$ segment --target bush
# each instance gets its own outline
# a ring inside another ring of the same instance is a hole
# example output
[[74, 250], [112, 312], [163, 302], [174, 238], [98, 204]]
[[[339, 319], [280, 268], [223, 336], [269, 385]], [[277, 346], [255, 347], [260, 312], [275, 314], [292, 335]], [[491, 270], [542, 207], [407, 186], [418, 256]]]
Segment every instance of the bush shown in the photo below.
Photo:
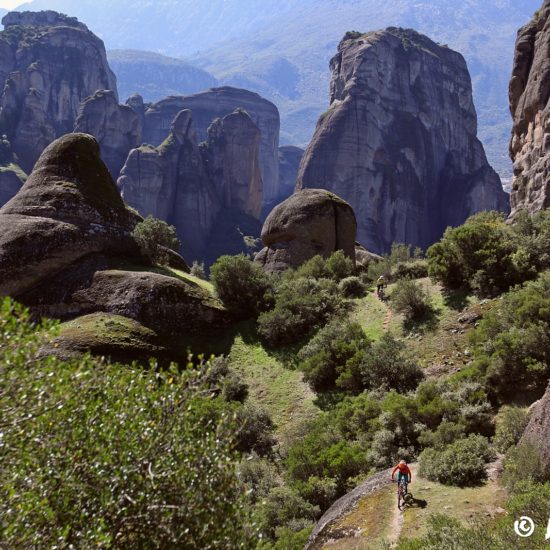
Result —
[[385, 333], [379, 341], [373, 344], [369, 352], [363, 355], [360, 366], [361, 376], [364, 388], [376, 389], [380, 388], [386, 390], [394, 389], [402, 393], [414, 390], [423, 378], [423, 371], [414, 361], [407, 357], [405, 344], [397, 340], [390, 333]]
[[266, 455], [270, 453], [276, 442], [273, 433], [274, 428], [272, 420], [266, 412], [261, 408], [246, 402], [243, 406], [238, 408], [236, 414], [237, 423], [239, 427], [235, 435], [237, 451], [246, 452], [254, 451], [259, 455]]
[[355, 276], [352, 276], [342, 279], [339, 284], [338, 287], [343, 296], [347, 298], [359, 298], [365, 295], [366, 290], [365, 286], [361, 281], [359, 277]]
[[211, 279], [217, 294], [226, 307], [236, 316], [244, 318], [254, 316], [269, 307], [271, 301], [272, 285], [270, 278], [259, 265], [255, 263], [246, 256], [242, 254], [235, 256], [222, 256], [211, 266]]
[[529, 253], [525, 246], [525, 238], [519, 238], [514, 229], [505, 223], [502, 213], [492, 212], [483, 212], [470, 217], [462, 226], [447, 229], [440, 242], [429, 248], [427, 255], [430, 276], [450, 289], [464, 288], [473, 290], [482, 295], [490, 295], [506, 290], [511, 286], [532, 277], [536, 271], [528, 258]]
[[315, 278], [313, 279], [329, 278], [330, 274], [326, 265], [326, 260], [319, 255], [317, 255], [307, 261], [298, 268], [295, 273], [287, 272], [292, 279], [292, 277], [301, 278]]
[[391, 280], [406, 279], [418, 279], [428, 277], [428, 265], [426, 260], [413, 260], [415, 261], [399, 262], [391, 269]]
[[345, 278], [353, 275], [354, 269], [353, 261], [348, 257], [344, 255], [343, 251], [337, 249], [326, 261], [326, 267], [330, 277], [336, 281], [340, 281]]
[[417, 319], [426, 315], [432, 310], [431, 300], [429, 294], [422, 285], [411, 279], [400, 279], [396, 284], [392, 291], [390, 298], [393, 306], [395, 310], [403, 314], [407, 320]]
[[319, 328], [327, 323], [341, 309], [342, 301], [338, 294], [336, 284], [332, 281], [324, 279], [317, 280], [313, 279], [298, 278], [296, 279], [283, 279], [276, 289], [275, 306], [273, 310], [262, 313], [258, 319], [258, 326], [259, 334], [267, 345], [271, 347], [289, 346], [304, 340]]
[[299, 367], [304, 373], [304, 380], [317, 392], [334, 390], [337, 386], [360, 393], [363, 388], [359, 375], [355, 372], [354, 367], [357, 363], [357, 356], [370, 347], [370, 342], [364, 333], [360, 325], [356, 323], [343, 323], [339, 318], [321, 329], [299, 353], [300, 363]]
[[204, 372], [191, 368], [161, 372], [108, 364], [86, 357], [64, 362], [53, 357], [38, 360], [41, 344], [51, 341], [55, 329], [48, 323], [36, 326], [30, 323], [28, 312], [5, 299], [0, 306], [0, 415], [2, 419], [0, 497], [0, 523], [3, 547], [16, 548], [74, 547], [173, 548], [251, 547], [256, 537], [251, 527], [234, 467], [236, 456], [232, 449], [234, 424], [228, 411], [221, 406], [217, 415], [204, 414], [212, 400]]
[[487, 439], [479, 435], [471, 435], [464, 439], [458, 440], [442, 450], [430, 448], [424, 450], [419, 456], [420, 474], [430, 480], [439, 482], [447, 485], [466, 486], [475, 485], [486, 479], [486, 472], [485, 463], [493, 458], [494, 456]]
[[533, 391], [543, 392], [547, 385], [550, 374], [550, 273], [543, 273], [538, 280], [528, 283], [522, 288], [516, 288], [504, 296], [494, 308], [486, 314], [473, 334], [472, 339], [477, 366], [486, 376], [488, 390], [493, 400], [504, 401], [519, 391]]
[[177, 236], [176, 230], [174, 226], [169, 225], [165, 222], [155, 218], [150, 215], [137, 224], [132, 232], [132, 236], [139, 247], [143, 255], [153, 263], [164, 265], [168, 264], [168, 254], [166, 249], [175, 251], [179, 251], [181, 244]]
[[511, 447], [516, 445], [520, 439], [527, 425], [529, 417], [529, 412], [525, 409], [517, 407], [504, 406], [501, 410], [496, 418], [496, 428], [493, 443], [496, 449], [503, 453], [507, 452]]
[[194, 261], [191, 267], [190, 274], [198, 278], [205, 280], [206, 278], [204, 262], [200, 263], [196, 261]]
[[540, 482], [544, 481], [544, 470], [538, 451], [530, 444], [521, 444], [521, 445], [509, 448], [504, 461], [503, 481], [505, 486], [513, 491], [519, 485], [525, 482]]

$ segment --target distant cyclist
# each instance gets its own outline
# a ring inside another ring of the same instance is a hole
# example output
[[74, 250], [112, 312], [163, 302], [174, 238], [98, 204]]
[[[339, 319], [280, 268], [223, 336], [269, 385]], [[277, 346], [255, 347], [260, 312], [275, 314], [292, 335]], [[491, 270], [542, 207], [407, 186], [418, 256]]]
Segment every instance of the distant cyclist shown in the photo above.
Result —
[[378, 279], [376, 284], [377, 288], [377, 292], [378, 296], [382, 296], [384, 292], [384, 290], [387, 285], [385, 278], [382, 274]]
[[405, 460], [401, 460], [397, 466], [393, 469], [392, 474], [392, 482], [394, 479], [395, 473], [398, 472], [397, 479], [398, 485], [403, 479], [407, 485], [411, 482], [412, 478], [412, 473]]

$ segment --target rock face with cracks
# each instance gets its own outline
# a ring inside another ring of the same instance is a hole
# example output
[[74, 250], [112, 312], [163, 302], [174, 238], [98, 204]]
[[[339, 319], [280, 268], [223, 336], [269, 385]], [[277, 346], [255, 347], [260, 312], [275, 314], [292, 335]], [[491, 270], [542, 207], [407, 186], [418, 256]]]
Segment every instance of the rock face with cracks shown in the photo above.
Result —
[[514, 164], [514, 173], [511, 195], [511, 216], [513, 220], [520, 210], [527, 210], [530, 214], [550, 206], [550, 64], [548, 60], [548, 53], [550, 46], [550, 0], [545, 0], [541, 8], [530, 22], [519, 30], [516, 42], [513, 70], [509, 88], [510, 107], [513, 119], [512, 138], [510, 144], [510, 155]]
[[275, 272], [297, 267], [315, 255], [330, 256], [334, 251], [341, 250], [355, 262], [355, 239], [357, 227], [355, 216], [350, 205], [332, 193], [321, 189], [307, 189], [297, 192], [273, 209], [265, 221], [262, 231], [261, 238], [265, 248], [256, 255], [255, 261], [261, 264], [267, 272]]
[[[172, 122], [168, 136], [159, 147], [143, 146], [132, 151], [121, 173], [118, 184], [126, 201], [145, 216], [150, 214], [175, 226], [181, 239], [184, 256], [193, 259], [203, 259], [209, 257], [209, 244], [218, 225], [220, 215], [234, 212], [238, 218], [258, 220], [261, 212], [263, 191], [259, 159], [260, 131], [245, 111], [236, 111], [221, 119], [217, 119], [209, 126], [206, 141], [199, 145], [194, 124], [194, 114], [187, 109], [178, 113]], [[238, 219], [232, 230], [239, 224]]]
[[116, 98], [116, 80], [108, 65], [103, 42], [74, 18], [49, 11], [45, 12], [11, 12], [3, 18], [4, 29], [0, 34], [0, 83], [2, 87], [0, 102], [0, 133], [7, 136], [23, 170], [29, 173], [42, 152], [53, 140], [73, 130], [81, 101], [98, 90], [113, 90]]
[[476, 136], [477, 118], [472, 99], [471, 83], [465, 61], [461, 55], [411, 30], [390, 28], [382, 31], [346, 36], [339, 44], [337, 53], [331, 60], [332, 77], [329, 109], [319, 119], [314, 136], [303, 157], [297, 181], [297, 189], [326, 188], [344, 199], [355, 209], [358, 225], [358, 240], [370, 250], [379, 253], [389, 251], [392, 242], [403, 242], [424, 248], [438, 240], [448, 225], [460, 225], [469, 215], [482, 210], [508, 211], [508, 198], [502, 189], [499, 177], [488, 163], [481, 143]]

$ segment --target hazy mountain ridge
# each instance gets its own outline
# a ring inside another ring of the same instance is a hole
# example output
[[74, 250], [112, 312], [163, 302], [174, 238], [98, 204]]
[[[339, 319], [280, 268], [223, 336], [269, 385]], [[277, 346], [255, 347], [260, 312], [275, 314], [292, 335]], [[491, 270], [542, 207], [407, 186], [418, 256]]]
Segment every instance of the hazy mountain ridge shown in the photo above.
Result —
[[208, 72], [196, 67], [184, 60], [142, 50], [109, 50], [107, 54], [110, 66], [117, 75], [120, 98], [126, 98], [135, 93], [141, 94], [145, 101], [157, 101], [171, 95], [196, 93], [217, 85], [217, 79]]
[[[282, 114], [282, 142], [305, 146], [311, 137], [318, 117], [328, 105], [329, 60], [344, 32], [355, 29], [363, 32], [389, 26], [410, 27], [441, 43], [445, 43], [465, 56], [473, 81], [475, 102], [479, 117], [480, 135], [492, 164], [502, 173], [509, 173], [511, 164], [506, 153], [512, 123], [508, 108], [507, 88], [512, 66], [514, 42], [518, 25], [527, 22], [539, 6], [538, 0], [527, 0], [520, 3], [509, 0], [490, 0], [482, 3], [472, 0], [431, 0], [427, 1], [397, 0], [389, 4], [373, 0], [285, 0], [277, 3], [258, 0], [214, 0], [206, 5], [188, 0], [165, 0], [161, 10], [153, 10], [151, 2], [122, 0], [109, 8], [110, 18], [105, 18], [101, 7], [107, 0], [74, 2], [67, 0], [35, 0], [23, 5], [25, 9], [57, 9], [75, 15], [106, 41], [108, 48], [134, 48], [147, 49], [175, 56], [190, 56], [223, 84], [249, 88], [260, 93], [276, 103]], [[136, 32], [146, 22], [148, 33]]]

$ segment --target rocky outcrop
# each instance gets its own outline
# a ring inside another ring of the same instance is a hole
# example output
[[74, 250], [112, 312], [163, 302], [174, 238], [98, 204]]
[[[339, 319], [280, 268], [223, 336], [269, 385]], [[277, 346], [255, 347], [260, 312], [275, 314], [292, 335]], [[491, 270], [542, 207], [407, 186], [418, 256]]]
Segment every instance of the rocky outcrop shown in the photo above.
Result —
[[337, 250], [341, 250], [355, 262], [355, 239], [357, 227], [355, 216], [350, 205], [332, 193], [321, 189], [307, 189], [297, 192], [273, 209], [267, 218], [262, 229], [261, 239], [265, 247], [256, 256], [255, 261], [261, 264], [267, 272], [276, 272], [297, 267], [315, 255], [327, 257]]
[[541, 8], [530, 22], [519, 30], [516, 43], [513, 69], [509, 89], [510, 107], [513, 119], [512, 138], [510, 144], [510, 155], [514, 164], [511, 196], [512, 220], [520, 210], [524, 209], [531, 213], [550, 206], [550, 66], [548, 62], [548, 53], [550, 46], [550, 0], [545, 0]]
[[0, 102], [0, 133], [7, 135], [23, 169], [29, 173], [41, 153], [54, 139], [73, 130], [80, 102], [97, 90], [106, 89], [113, 90], [116, 97], [116, 80], [108, 65], [103, 42], [76, 20], [53, 12], [23, 13], [9, 13], [3, 18], [4, 31], [0, 33], [0, 77], [3, 90]]
[[297, 180], [297, 190], [312, 187], [329, 189], [346, 200], [354, 208], [358, 222], [358, 240], [375, 253], [388, 251], [393, 241], [408, 243], [425, 248], [438, 239], [447, 226], [460, 224], [470, 215], [481, 210], [508, 210], [508, 200], [497, 175], [488, 163], [481, 142], [476, 138], [477, 120], [472, 98], [471, 83], [465, 61], [461, 55], [411, 30], [390, 28], [383, 31], [348, 35], [339, 43], [338, 52], [331, 61], [332, 77], [329, 109], [320, 118], [313, 138], [304, 155]]
[[222, 211], [237, 212], [246, 217], [259, 218], [262, 201], [262, 184], [259, 162], [260, 133], [248, 114], [243, 111], [237, 111], [213, 122], [208, 129], [207, 140], [199, 147], [194, 124], [194, 116], [190, 110], [183, 110], [178, 113], [172, 123], [169, 135], [159, 147], [143, 146], [131, 152], [119, 178], [118, 185], [126, 201], [144, 216], [151, 214], [175, 226], [182, 242], [182, 248], [186, 257], [192, 259], [203, 259], [208, 257], [208, 243]]
[[[100, 144], [102, 157], [114, 179], [118, 178], [120, 172], [126, 161], [129, 151], [139, 146], [142, 141], [142, 117], [129, 105], [119, 105], [115, 92], [111, 90], [98, 90], [91, 96], [87, 98], [81, 103], [75, 125], [74, 131], [78, 133], [85, 133], [93, 135]], [[131, 98], [136, 102], [136, 108], [139, 109], [139, 102], [138, 98]]]
[[[207, 291], [178, 277], [151, 271], [131, 235], [132, 230], [141, 218], [126, 207], [105, 165], [100, 158], [98, 142], [87, 134], [69, 134], [53, 142], [43, 153], [27, 181], [17, 195], [0, 209], [0, 296], [9, 295], [29, 307], [36, 316], [48, 316], [64, 320], [100, 312], [127, 317], [155, 332], [161, 339], [204, 332], [222, 324], [225, 318], [223, 308]], [[111, 338], [108, 331], [102, 337]]]
[[299, 168], [304, 152], [304, 150], [295, 146], [281, 146], [279, 149], [279, 199], [283, 200], [290, 196], [293, 193], [295, 186]]
[[363, 246], [360, 243], [356, 242], [355, 247], [356, 267], [364, 272], [368, 271], [369, 264], [381, 261], [383, 257], [369, 251]]
[[259, 128], [261, 136], [260, 147], [260, 165], [263, 184], [263, 203], [269, 203], [279, 197], [278, 156], [278, 146], [280, 122], [278, 110], [274, 105], [257, 94], [246, 90], [228, 87], [221, 87], [212, 89], [198, 94], [187, 96], [175, 96], [167, 98], [152, 105], [145, 112], [144, 141], [153, 145], [158, 146], [165, 139], [169, 125], [180, 110], [191, 109], [199, 142], [206, 140], [208, 128], [215, 118], [222, 118], [240, 108], [245, 110], [250, 116], [255, 125]]
[[519, 444], [528, 444], [533, 446], [540, 460], [545, 473], [546, 478], [550, 480], [550, 385], [544, 395], [532, 408], [529, 421], [524, 433]]
[[15, 167], [9, 166], [0, 166], [0, 207], [12, 198], [13, 198], [20, 189], [24, 182], [24, 178], [21, 171]]

